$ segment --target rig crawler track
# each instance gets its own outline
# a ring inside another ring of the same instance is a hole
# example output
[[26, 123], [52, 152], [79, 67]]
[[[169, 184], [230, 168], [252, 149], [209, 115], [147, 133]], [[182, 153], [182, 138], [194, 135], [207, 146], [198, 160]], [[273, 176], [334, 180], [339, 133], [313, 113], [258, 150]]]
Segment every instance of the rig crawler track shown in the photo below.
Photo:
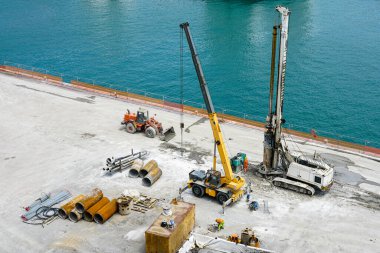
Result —
[[306, 184], [299, 182], [287, 179], [285, 178], [277, 177], [275, 178], [274, 178], [272, 182], [275, 186], [280, 187], [291, 190], [295, 191], [312, 196], [315, 192], [315, 189], [312, 187]]

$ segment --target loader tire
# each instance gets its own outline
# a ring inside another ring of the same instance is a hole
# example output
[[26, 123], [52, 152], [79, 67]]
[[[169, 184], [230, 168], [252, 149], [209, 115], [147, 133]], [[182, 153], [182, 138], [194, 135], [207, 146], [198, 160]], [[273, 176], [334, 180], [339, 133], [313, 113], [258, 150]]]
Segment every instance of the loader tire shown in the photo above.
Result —
[[196, 197], [201, 198], [203, 197], [205, 193], [204, 188], [198, 185], [193, 185], [192, 190], [193, 193]]
[[152, 127], [150, 126], [146, 128], [145, 133], [148, 138], [154, 138], [156, 134], [157, 134], [155, 129]]
[[134, 134], [136, 132], [136, 128], [134, 124], [131, 122], [130, 122], [126, 124], [126, 131], [129, 133]]

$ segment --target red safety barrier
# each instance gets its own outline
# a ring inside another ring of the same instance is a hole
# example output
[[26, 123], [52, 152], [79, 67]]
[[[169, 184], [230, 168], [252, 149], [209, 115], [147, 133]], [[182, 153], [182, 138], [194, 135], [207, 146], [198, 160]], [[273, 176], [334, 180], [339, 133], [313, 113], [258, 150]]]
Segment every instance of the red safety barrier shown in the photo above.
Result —
[[27, 70], [11, 66], [3, 65], [2, 65], [0, 69], [2, 72], [18, 75], [35, 79], [40, 80], [44, 80], [48, 81], [52, 83], [58, 84], [62, 84], [63, 81], [61, 77], [59, 77], [52, 75], [44, 73], [42, 73], [34, 71]]

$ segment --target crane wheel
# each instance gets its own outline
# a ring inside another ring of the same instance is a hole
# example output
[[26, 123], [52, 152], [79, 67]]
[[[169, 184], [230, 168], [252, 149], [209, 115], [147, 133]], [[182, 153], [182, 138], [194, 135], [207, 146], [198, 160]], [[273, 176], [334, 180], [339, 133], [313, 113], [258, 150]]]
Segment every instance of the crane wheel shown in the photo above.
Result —
[[217, 192], [219, 193], [216, 195], [216, 197], [219, 203], [223, 205], [225, 201], [226, 202], [229, 198], [229, 196], [225, 193], [221, 192]]
[[146, 128], [145, 133], [148, 138], [154, 138], [156, 134], [157, 134], [155, 129], [152, 127], [150, 126]]
[[198, 185], [193, 185], [192, 190], [193, 193], [196, 197], [201, 198], [203, 197], [205, 193], [204, 188]]
[[132, 134], [136, 132], [136, 128], [134, 124], [131, 122], [129, 122], [128, 124], [127, 122], [126, 129], [127, 132]]

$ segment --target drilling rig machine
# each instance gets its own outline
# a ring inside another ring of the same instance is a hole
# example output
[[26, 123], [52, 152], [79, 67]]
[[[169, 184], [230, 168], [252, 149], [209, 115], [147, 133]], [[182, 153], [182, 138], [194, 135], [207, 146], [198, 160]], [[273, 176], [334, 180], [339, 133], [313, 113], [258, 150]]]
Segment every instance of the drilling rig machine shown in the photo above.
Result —
[[[305, 155], [301, 152], [290, 152], [284, 140], [281, 135], [282, 129], [282, 125], [285, 121], [283, 118], [283, 105], [285, 81], [286, 62], [287, 58], [288, 30], [289, 17], [290, 13], [289, 9], [278, 5], [275, 9], [281, 14], [281, 24], [273, 27], [272, 54], [270, 83], [269, 106], [269, 110], [267, 118], [266, 131], [264, 134], [264, 149], [263, 162], [257, 167], [257, 172], [264, 177], [272, 179], [272, 183], [276, 186], [292, 190], [309, 195], [313, 195], [316, 190], [327, 191], [333, 183], [333, 176], [334, 172], [333, 168], [326, 163], [318, 156], [310, 157]], [[277, 31], [280, 30], [280, 40], [279, 45], [277, 86], [275, 112], [273, 112], [273, 101], [274, 79]]]

